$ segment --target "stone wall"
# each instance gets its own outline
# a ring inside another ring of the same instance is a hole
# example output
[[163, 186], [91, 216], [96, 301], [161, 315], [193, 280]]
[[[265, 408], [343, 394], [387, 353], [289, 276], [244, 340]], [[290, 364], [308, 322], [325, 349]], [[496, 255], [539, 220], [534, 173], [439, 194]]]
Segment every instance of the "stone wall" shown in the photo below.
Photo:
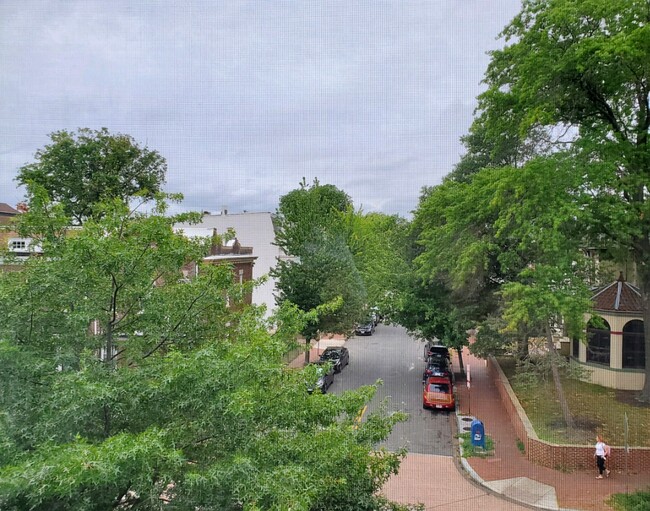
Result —
[[[594, 465], [593, 455], [594, 451], [593, 446], [575, 445], [563, 445], [555, 444], [539, 439], [498, 363], [495, 358], [491, 357], [488, 360], [488, 371], [498, 390], [502, 401], [517, 435], [524, 445], [527, 458], [538, 465], [558, 470], [581, 470], [592, 469]], [[624, 447], [612, 446], [612, 454], [608, 462], [609, 469], [619, 471], [627, 471], [631, 473], [650, 473], [650, 448], [631, 448], [627, 454]]]

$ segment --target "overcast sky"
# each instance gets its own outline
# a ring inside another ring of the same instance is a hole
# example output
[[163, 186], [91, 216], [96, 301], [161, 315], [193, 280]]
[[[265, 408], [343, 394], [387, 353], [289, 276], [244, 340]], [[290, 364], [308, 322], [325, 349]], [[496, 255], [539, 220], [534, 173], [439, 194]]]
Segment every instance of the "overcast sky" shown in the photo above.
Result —
[[15, 206], [25, 194], [14, 182], [19, 167], [32, 161], [35, 151], [47, 144], [52, 131], [107, 127], [111, 132], [128, 134], [141, 144], [159, 152], [168, 162], [166, 191], [183, 193], [185, 199], [177, 210], [276, 211], [279, 197], [297, 187], [302, 178], [333, 184], [349, 193], [358, 209], [408, 216], [416, 207], [421, 187], [440, 183], [463, 153], [458, 138], [467, 132], [488, 60], [486, 52], [504, 45], [496, 36], [519, 9], [521, 0], [337, 1], [229, 1], [1, 0], [0, 13], [0, 201]]

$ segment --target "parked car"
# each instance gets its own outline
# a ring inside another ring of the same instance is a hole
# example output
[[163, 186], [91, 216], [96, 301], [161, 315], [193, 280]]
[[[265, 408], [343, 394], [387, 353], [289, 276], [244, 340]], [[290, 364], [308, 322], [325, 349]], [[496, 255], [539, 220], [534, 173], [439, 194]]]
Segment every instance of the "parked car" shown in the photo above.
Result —
[[453, 381], [453, 374], [447, 360], [443, 357], [429, 357], [423, 374], [422, 381], [425, 382], [430, 377], [440, 377], [448, 379], [450, 383]]
[[448, 379], [440, 377], [428, 377], [423, 388], [423, 408], [451, 410], [455, 410], [455, 401], [453, 391], [453, 385]]
[[355, 329], [355, 333], [358, 335], [371, 335], [373, 334], [375, 330], [375, 326], [373, 322], [370, 321], [360, 324], [359, 323]]
[[317, 388], [322, 393], [326, 393], [328, 389], [334, 381], [334, 366], [329, 362], [317, 362], [313, 365], [316, 367], [317, 379], [314, 384], [308, 384], [307, 389], [308, 393], [313, 393]]
[[343, 367], [349, 364], [349, 352], [347, 348], [343, 347], [327, 347], [324, 352], [320, 356], [319, 362], [328, 362], [332, 363], [335, 373], [340, 373]]
[[432, 341], [428, 341], [425, 345], [424, 350], [424, 358], [426, 359], [429, 357], [434, 355], [443, 356], [451, 362], [451, 357], [449, 351], [449, 349], [445, 346]]

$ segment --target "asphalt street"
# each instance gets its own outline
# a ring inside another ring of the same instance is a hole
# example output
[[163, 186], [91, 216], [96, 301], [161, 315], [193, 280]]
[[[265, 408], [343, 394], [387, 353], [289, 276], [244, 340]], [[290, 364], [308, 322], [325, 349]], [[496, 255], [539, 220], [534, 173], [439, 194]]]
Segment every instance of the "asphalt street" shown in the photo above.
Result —
[[346, 346], [350, 352], [350, 364], [335, 379], [330, 391], [335, 393], [373, 383], [380, 379], [383, 383], [364, 414], [373, 413], [384, 401], [389, 411], [398, 410], [408, 413], [409, 417], [407, 421], [397, 425], [384, 445], [390, 450], [397, 450], [405, 446], [410, 453], [452, 456], [453, 450], [451, 423], [453, 419], [447, 412], [424, 410], [422, 406], [422, 373], [424, 369], [423, 344], [409, 336], [404, 328], [390, 325], [379, 324], [372, 336], [356, 336], [347, 341]]

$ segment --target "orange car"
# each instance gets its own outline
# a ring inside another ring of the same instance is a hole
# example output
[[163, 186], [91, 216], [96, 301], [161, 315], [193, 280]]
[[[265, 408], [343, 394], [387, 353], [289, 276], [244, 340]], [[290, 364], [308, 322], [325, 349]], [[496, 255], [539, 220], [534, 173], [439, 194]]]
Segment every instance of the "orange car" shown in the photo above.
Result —
[[455, 401], [453, 391], [453, 386], [448, 378], [440, 377], [428, 377], [423, 388], [423, 408], [451, 410], [455, 410]]

